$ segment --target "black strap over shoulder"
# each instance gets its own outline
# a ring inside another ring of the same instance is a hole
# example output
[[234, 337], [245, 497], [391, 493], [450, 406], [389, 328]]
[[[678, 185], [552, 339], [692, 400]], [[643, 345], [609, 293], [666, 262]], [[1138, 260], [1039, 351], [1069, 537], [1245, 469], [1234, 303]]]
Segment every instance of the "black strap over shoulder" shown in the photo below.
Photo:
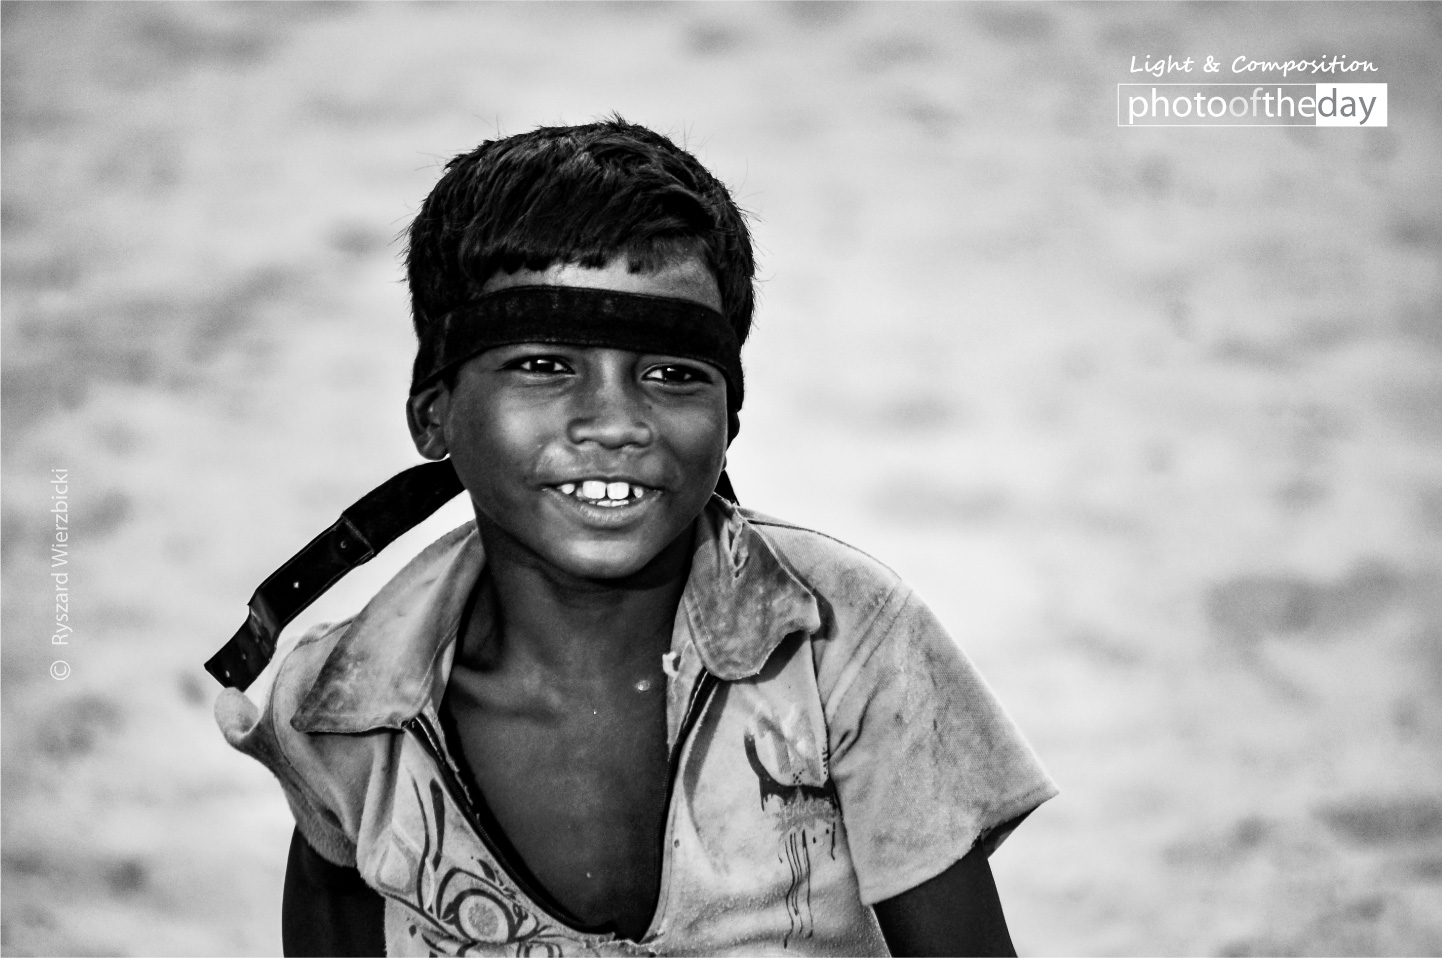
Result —
[[[426, 519], [464, 489], [449, 459], [415, 466], [397, 474], [346, 509], [336, 521], [261, 583], [250, 598], [248, 619], [233, 636], [204, 666], [223, 686], [246, 690], [272, 659], [281, 630], [344, 575], [369, 560], [404, 533]], [[736, 499], [728, 476], [722, 472], [715, 491], [732, 502]]]
[[271, 660], [282, 629], [345, 574], [363, 564], [405, 532], [421, 522], [462, 491], [461, 483], [449, 459], [415, 466], [396, 475], [346, 509], [332, 526], [321, 533], [260, 584], [249, 601], [249, 617], [233, 637], [205, 665], [206, 670], [224, 686], [245, 690]]

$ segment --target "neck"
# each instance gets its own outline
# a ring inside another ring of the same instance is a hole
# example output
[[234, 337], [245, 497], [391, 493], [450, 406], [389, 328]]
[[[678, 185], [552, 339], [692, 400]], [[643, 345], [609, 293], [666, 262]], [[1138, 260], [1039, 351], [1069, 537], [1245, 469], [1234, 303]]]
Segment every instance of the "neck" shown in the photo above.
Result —
[[692, 533], [683, 533], [635, 575], [616, 580], [588, 580], [566, 575], [521, 549], [481, 521], [477, 523], [486, 552], [487, 564], [460, 653], [474, 666], [489, 670], [523, 664], [562, 677], [602, 679], [642, 668], [650, 672], [669, 648], [674, 621], [690, 569]]

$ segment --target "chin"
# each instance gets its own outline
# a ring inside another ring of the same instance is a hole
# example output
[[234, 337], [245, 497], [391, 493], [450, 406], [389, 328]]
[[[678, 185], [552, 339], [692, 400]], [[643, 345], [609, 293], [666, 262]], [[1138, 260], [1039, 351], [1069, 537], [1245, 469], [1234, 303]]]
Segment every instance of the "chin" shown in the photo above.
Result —
[[628, 578], [642, 572], [662, 550], [664, 545], [653, 550], [638, 545], [628, 544], [585, 544], [568, 550], [564, 556], [556, 556], [555, 565], [578, 578], [596, 580], [616, 580]]

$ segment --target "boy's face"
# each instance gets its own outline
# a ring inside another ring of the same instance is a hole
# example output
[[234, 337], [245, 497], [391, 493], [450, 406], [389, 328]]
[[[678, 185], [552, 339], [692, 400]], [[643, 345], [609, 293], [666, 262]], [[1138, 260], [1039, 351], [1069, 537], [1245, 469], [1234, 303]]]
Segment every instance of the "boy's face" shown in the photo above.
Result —
[[[691, 526], [709, 498], [724, 464], [728, 435], [726, 383], [718, 370], [703, 362], [607, 348], [525, 344], [487, 349], [457, 369], [453, 386], [435, 385], [410, 399], [410, 421], [419, 451], [434, 459], [448, 452], [471, 498], [493, 554], [507, 552], [581, 579], [618, 579], [640, 571]], [[650, 273], [631, 274], [623, 257], [600, 269], [558, 264], [546, 270], [497, 275], [485, 285], [484, 293], [517, 285], [570, 285], [686, 299], [720, 310], [717, 282], [701, 260], [687, 258]]]

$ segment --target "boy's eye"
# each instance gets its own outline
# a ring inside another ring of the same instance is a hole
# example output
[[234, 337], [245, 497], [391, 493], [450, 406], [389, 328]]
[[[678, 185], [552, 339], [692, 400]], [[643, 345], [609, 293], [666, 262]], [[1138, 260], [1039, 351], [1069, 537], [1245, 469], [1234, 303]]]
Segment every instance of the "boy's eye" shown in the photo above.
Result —
[[551, 356], [527, 356], [515, 359], [505, 364], [504, 369], [512, 370], [541, 375], [552, 375], [569, 373], [573, 371], [568, 364], [559, 358]]
[[686, 385], [711, 382], [712, 378], [706, 371], [696, 366], [675, 363], [652, 366], [643, 374], [642, 379], [647, 381], [658, 382], [670, 385]]

